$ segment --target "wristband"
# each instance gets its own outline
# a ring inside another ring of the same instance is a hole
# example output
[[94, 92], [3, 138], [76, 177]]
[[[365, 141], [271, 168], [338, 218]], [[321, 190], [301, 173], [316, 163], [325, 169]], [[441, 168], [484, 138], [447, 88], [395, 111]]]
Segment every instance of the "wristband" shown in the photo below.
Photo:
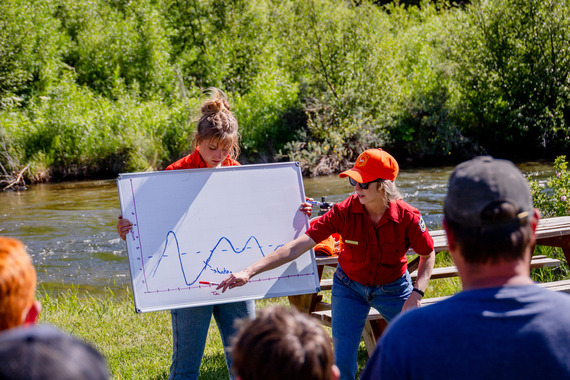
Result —
[[424, 291], [423, 291], [419, 289], [414, 287], [412, 291], [414, 291], [421, 295], [423, 297], [425, 295]]

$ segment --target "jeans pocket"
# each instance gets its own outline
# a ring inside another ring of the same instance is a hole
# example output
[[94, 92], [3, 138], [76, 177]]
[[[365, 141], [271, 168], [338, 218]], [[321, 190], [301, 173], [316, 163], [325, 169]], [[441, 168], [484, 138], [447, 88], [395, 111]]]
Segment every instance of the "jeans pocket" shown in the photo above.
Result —
[[334, 276], [338, 281], [340, 281], [346, 285], [348, 285], [349, 284], [351, 280], [350, 279], [345, 273], [340, 266], [337, 266]]
[[407, 288], [411, 286], [411, 283], [408, 276], [406, 274], [402, 276], [402, 277], [395, 281], [387, 284], [382, 285], [382, 291], [385, 293], [399, 294], [403, 294], [406, 292]]

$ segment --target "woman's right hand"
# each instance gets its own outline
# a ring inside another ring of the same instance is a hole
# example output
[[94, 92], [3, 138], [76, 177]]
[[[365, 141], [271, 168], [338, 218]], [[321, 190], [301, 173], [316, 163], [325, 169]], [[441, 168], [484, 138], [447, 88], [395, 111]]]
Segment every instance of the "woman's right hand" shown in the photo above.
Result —
[[218, 285], [216, 289], [218, 290], [222, 288], [222, 293], [224, 293], [228, 288], [231, 289], [235, 287], [242, 286], [246, 284], [249, 281], [250, 277], [246, 270], [231, 274]]
[[127, 219], [125, 219], [121, 216], [119, 216], [119, 220], [118, 220], [116, 228], [118, 233], [122, 240], [126, 240], [126, 235], [132, 230], [133, 224]]

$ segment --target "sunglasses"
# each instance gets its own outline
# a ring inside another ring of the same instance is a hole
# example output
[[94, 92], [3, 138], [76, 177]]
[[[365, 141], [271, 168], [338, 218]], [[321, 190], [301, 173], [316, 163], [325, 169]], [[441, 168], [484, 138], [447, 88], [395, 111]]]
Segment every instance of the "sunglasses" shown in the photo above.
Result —
[[359, 184], [360, 188], [364, 190], [368, 189], [369, 185], [375, 182], [379, 182], [378, 178], [377, 180], [376, 180], [364, 183], [360, 183], [354, 180], [353, 178], [349, 177], [349, 181], [351, 186], [356, 186], [357, 182]]

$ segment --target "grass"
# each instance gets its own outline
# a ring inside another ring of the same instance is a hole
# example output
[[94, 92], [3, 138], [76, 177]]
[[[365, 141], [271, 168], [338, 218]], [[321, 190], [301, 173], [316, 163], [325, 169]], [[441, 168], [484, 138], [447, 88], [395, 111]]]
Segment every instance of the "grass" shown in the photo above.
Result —
[[[135, 314], [131, 291], [127, 288], [121, 295], [108, 290], [102, 294], [93, 294], [77, 290], [70, 290], [54, 295], [42, 289], [37, 293], [43, 307], [40, 322], [54, 325], [92, 344], [105, 355], [113, 379], [167, 379], [172, 356], [172, 342], [170, 312], [165, 311]], [[214, 380], [228, 378], [220, 336], [216, 324], [211, 321], [199, 379]], [[568, 264], [560, 250], [538, 246], [536, 254], [541, 254], [561, 260], [562, 265], [558, 268], [533, 269], [531, 274], [534, 280], [542, 282], [553, 281], [570, 278]], [[455, 294], [461, 290], [460, 278], [430, 280], [425, 297], [433, 297]], [[287, 298], [276, 298], [255, 301], [258, 309], [277, 303], [289, 306]], [[363, 342], [361, 342], [358, 355], [358, 374], [364, 368], [368, 356]], [[448, 253], [442, 252], [436, 257], [436, 267], [440, 267], [453, 265]], [[330, 292], [325, 292], [324, 301], [330, 302]], [[324, 277], [332, 276], [332, 270], [325, 270]], [[329, 333], [331, 329], [325, 328]]]
[[[38, 294], [38, 298], [42, 304], [40, 323], [50, 323], [92, 344], [105, 355], [113, 379], [167, 379], [171, 362], [172, 348], [172, 335], [170, 311], [135, 314], [131, 291], [127, 288], [123, 294], [117, 294], [109, 290], [102, 294], [95, 295], [75, 290], [71, 290], [54, 295], [42, 290]], [[226, 366], [220, 337], [216, 324], [211, 322], [200, 372], [200, 379], [209, 380], [228, 378], [228, 372]], [[262, 308], [275, 303], [289, 304], [286, 298], [260, 300], [256, 302], [256, 308]]]

